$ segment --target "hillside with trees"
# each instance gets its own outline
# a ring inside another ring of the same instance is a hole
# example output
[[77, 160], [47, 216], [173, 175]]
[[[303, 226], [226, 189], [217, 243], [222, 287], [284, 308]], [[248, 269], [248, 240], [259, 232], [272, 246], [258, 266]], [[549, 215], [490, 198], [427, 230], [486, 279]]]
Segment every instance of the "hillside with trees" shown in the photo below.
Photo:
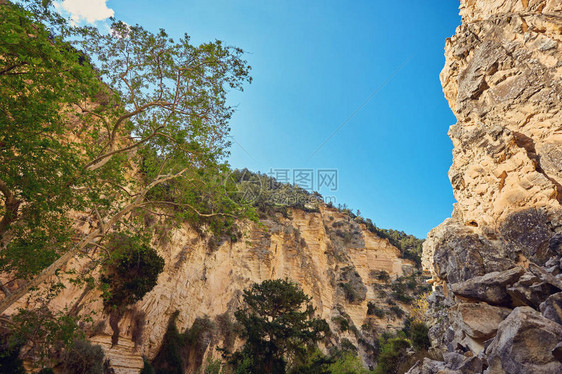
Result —
[[[119, 346], [123, 324], [134, 316], [130, 334], [135, 346], [142, 345], [145, 315], [134, 308], [158, 285], [171, 265], [162, 252], [168, 233], [186, 226], [195, 232], [211, 254], [219, 246], [249, 242], [247, 225], [271, 229], [259, 231], [266, 243], [273, 230], [282, 228], [301, 259], [308, 244], [297, 230], [281, 222], [297, 211], [315, 215], [326, 208], [321, 196], [246, 170], [232, 170], [226, 161], [229, 153], [229, 122], [234, 110], [228, 103], [228, 93], [251, 83], [250, 68], [241, 49], [216, 41], [194, 46], [187, 35], [175, 41], [163, 29], [155, 33], [114, 20], [109, 33], [102, 33], [97, 28], [72, 25], [54, 10], [50, 1], [25, 0], [14, 3], [0, 3], [0, 267], [0, 372], [23, 372], [22, 362], [47, 374], [52, 367], [65, 373], [111, 373], [111, 364], [103, 348], [88, 341], [95, 333], [101, 314], [111, 328], [111, 347]], [[343, 339], [327, 353], [325, 340], [332, 334], [327, 321], [315, 316], [310, 297], [290, 280], [266, 280], [241, 291], [243, 302], [234, 314], [237, 323], [224, 323], [233, 340], [224, 346], [224, 360], [203, 362], [201, 337], [217, 326], [203, 318], [180, 334], [172, 316], [157, 355], [146, 362], [143, 373], [195, 372], [205, 365], [207, 372], [245, 373], [366, 373], [356, 347]], [[409, 304], [425, 292], [419, 261], [421, 240], [399, 231], [378, 229], [372, 222], [341, 208], [345, 223], [326, 225], [325, 232], [336, 245], [327, 255], [340, 273], [330, 273], [337, 295], [348, 304], [367, 303], [365, 287], [345, 252], [346, 245], [361, 246], [360, 225], [400, 250], [400, 258], [414, 261], [415, 273], [392, 279], [378, 272], [379, 292], [387, 301], [370, 307], [370, 315], [408, 321], [403, 332], [394, 332], [363, 344], [377, 357], [412, 357], [411, 344], [423, 351], [426, 347], [398, 304]], [[81, 291], [75, 301], [63, 308], [52, 307], [70, 289]], [[331, 322], [351, 332], [350, 317]], [[101, 304], [100, 310], [85, 312], [84, 300]]]

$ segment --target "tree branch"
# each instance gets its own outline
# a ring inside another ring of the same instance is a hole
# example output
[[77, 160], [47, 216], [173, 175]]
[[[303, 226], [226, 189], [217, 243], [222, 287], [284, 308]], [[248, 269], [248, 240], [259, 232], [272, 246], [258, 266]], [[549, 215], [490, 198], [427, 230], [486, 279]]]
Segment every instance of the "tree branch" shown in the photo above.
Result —
[[23, 62], [19, 64], [15, 64], [5, 68], [6, 69], [0, 70], [0, 75], [4, 75], [10, 71], [18, 67], [23, 66], [27, 64], [27, 62]]
[[161, 125], [154, 129], [152, 133], [148, 136], [136, 142], [129, 146], [115, 150], [109, 152], [103, 155], [98, 157], [87, 164], [85, 166], [86, 169], [94, 170], [104, 165], [103, 161], [116, 154], [125, 152], [133, 149], [151, 139], [159, 133], [157, 132], [165, 126]]

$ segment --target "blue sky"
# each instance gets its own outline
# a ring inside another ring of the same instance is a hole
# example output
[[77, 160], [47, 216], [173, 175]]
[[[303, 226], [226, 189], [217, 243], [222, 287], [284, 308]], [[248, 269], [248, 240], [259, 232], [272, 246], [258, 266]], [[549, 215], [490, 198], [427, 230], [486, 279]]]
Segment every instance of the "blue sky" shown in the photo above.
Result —
[[[273, 169], [338, 169], [338, 191], [319, 190], [322, 194], [332, 196], [373, 221], [380, 227], [398, 229], [423, 237], [451, 213], [454, 200], [447, 173], [452, 160], [452, 145], [446, 133], [455, 120], [443, 96], [438, 76], [444, 64], [443, 49], [446, 38], [452, 36], [460, 22], [457, 0], [347, 1], [213, 0], [181, 1], [109, 0], [106, 5], [118, 18], [130, 24], [139, 24], [153, 31], [164, 27], [173, 38], [188, 33], [196, 43], [217, 39], [246, 50], [254, 81], [243, 93], [231, 93], [231, 104], [238, 108], [231, 122], [233, 141], [230, 160], [232, 166], [266, 173]], [[67, 3], [78, 3], [83, 0], [67, 0]], [[103, 4], [103, 0], [96, 0], [89, 3]]]

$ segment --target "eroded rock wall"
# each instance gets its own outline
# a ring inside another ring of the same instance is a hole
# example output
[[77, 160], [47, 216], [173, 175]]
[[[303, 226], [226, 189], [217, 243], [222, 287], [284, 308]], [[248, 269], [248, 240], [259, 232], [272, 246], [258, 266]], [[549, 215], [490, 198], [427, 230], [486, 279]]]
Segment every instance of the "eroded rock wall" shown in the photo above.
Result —
[[432, 373], [444, 369], [465, 373], [562, 373], [562, 365], [556, 346], [562, 339], [560, 312], [562, 285], [561, 263], [562, 241], [562, 0], [461, 0], [460, 12], [462, 21], [454, 36], [445, 42], [446, 63], [440, 77], [446, 98], [458, 121], [448, 130], [454, 146], [452, 164], [449, 175], [457, 202], [451, 217], [430, 232], [424, 246], [423, 266], [432, 273], [435, 291], [430, 298], [431, 337], [434, 348], [444, 354], [444, 362], [427, 360], [413, 368], [412, 372]]
[[[143, 365], [142, 355], [152, 360], [159, 350], [171, 316], [177, 311], [176, 325], [181, 332], [195, 325], [203, 327], [194, 346], [190, 347], [187, 373], [198, 373], [209, 357], [219, 358], [220, 354], [215, 347], [234, 347], [242, 343], [233, 336], [232, 315], [242, 301], [242, 291], [253, 283], [269, 279], [288, 279], [298, 282], [317, 309], [317, 314], [328, 322], [333, 333], [329, 342], [325, 342], [324, 348], [341, 345], [344, 338], [357, 347], [366, 364], [373, 366], [375, 349], [372, 344], [381, 332], [402, 329], [404, 319], [388, 312], [382, 318], [368, 313], [370, 301], [383, 308], [390, 295], [380, 293], [391, 284], [379, 278], [382, 269], [394, 278], [417, 271], [413, 263], [400, 257], [400, 251], [387, 240], [372, 233], [362, 224], [335, 209], [320, 205], [318, 213], [293, 209], [287, 218], [279, 213], [264, 220], [259, 225], [248, 221], [242, 228], [244, 236], [234, 244], [228, 241], [220, 243], [185, 224], [174, 228], [161, 219], [149, 224], [160, 226], [153, 244], [165, 261], [165, 267], [154, 289], [139, 302], [130, 307], [118, 324], [118, 344], [111, 340], [115, 330], [110, 316], [104, 313], [100, 291], [66, 284], [67, 288], [48, 304], [51, 310], [77, 310], [84, 316], [92, 314], [93, 322], [88, 331], [89, 340], [102, 346], [116, 373], [138, 373]], [[74, 269], [84, 267], [87, 259], [76, 259], [67, 266]], [[12, 313], [21, 307], [26, 308], [28, 299], [24, 298], [7, 312]], [[409, 311], [410, 305], [397, 301], [392, 301], [405, 312]]]

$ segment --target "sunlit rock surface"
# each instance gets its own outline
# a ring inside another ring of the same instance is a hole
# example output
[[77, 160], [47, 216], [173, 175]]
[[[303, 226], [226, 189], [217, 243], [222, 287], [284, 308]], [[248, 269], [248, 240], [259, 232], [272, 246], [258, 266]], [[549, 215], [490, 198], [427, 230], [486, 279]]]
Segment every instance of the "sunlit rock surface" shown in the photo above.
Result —
[[[388, 241], [368, 231], [364, 225], [335, 209], [320, 205], [318, 213], [293, 209], [287, 218], [278, 214], [261, 221], [261, 225], [249, 222], [242, 225], [243, 237], [236, 242], [225, 241], [221, 243], [209, 235], [203, 235], [186, 224], [176, 227], [166, 223], [165, 219], [156, 219], [148, 224], [159, 226], [153, 245], [165, 260], [165, 267], [154, 289], [139, 302], [130, 307], [118, 324], [118, 343], [113, 345], [114, 330], [110, 316], [104, 313], [100, 290], [89, 290], [66, 283], [67, 288], [48, 304], [51, 310], [73, 309], [85, 316], [92, 314], [93, 322], [88, 331], [88, 339], [102, 346], [116, 373], [138, 373], [143, 364], [142, 357], [153, 359], [159, 350], [171, 316], [178, 311], [176, 322], [179, 332], [208, 319], [211, 326], [190, 350], [186, 373], [197, 373], [210, 357], [219, 358], [221, 354], [214, 348], [240, 345], [240, 340], [231, 341], [233, 313], [240, 306], [242, 291], [253, 283], [269, 279], [288, 279], [298, 282], [317, 309], [317, 314], [329, 323], [333, 333], [329, 344], [338, 345], [346, 338], [356, 347], [367, 365], [375, 365], [374, 348], [372, 344], [381, 332], [402, 329], [405, 316], [400, 318], [388, 312], [381, 318], [367, 313], [369, 301], [383, 307], [389, 295], [380, 295], [378, 285], [387, 287], [391, 284], [379, 279], [380, 271], [385, 270], [392, 278], [411, 274], [415, 269], [413, 262], [400, 258], [400, 251]], [[35, 298], [23, 298], [7, 311], [12, 313]], [[87, 259], [75, 259], [66, 267], [77, 269], [85, 266]], [[407, 313], [410, 305], [396, 301], [396, 305]], [[339, 323], [347, 319], [349, 328], [343, 332]]]
[[[430, 232], [424, 246], [423, 264], [433, 275], [434, 293], [430, 298], [431, 338], [434, 350], [444, 354], [444, 361], [424, 360], [411, 369], [412, 373], [431, 373], [441, 370], [469, 373], [562, 373], [560, 349], [557, 345], [562, 339], [560, 310], [562, 234], [562, 2], [558, 0], [461, 0], [460, 11], [463, 23], [445, 45], [446, 64], [440, 76], [445, 96], [458, 121], [448, 131], [454, 145], [452, 165], [449, 174], [456, 200], [452, 216]], [[487, 321], [478, 321], [478, 314]]]

